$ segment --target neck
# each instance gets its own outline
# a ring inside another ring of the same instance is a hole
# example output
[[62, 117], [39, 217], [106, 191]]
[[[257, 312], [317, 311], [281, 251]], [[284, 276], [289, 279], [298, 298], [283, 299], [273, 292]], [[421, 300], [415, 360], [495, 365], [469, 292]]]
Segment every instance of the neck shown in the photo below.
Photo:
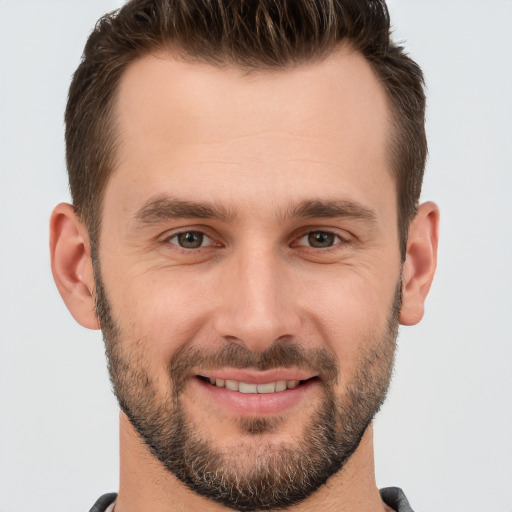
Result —
[[[142, 510], [150, 510], [154, 512], [183, 512], [192, 510], [214, 512], [229, 512], [229, 509], [193, 492], [163, 467], [140, 439], [125, 415], [121, 412], [120, 433], [120, 487], [115, 509], [116, 512], [134, 512]], [[382, 512], [391, 510], [381, 500], [374, 478], [373, 431], [371, 425], [366, 431], [358, 448], [341, 471], [330, 478], [328, 482], [306, 500], [287, 509], [291, 512], [308, 512], [321, 510], [325, 512], [344, 510], [364, 510], [370, 512]]]

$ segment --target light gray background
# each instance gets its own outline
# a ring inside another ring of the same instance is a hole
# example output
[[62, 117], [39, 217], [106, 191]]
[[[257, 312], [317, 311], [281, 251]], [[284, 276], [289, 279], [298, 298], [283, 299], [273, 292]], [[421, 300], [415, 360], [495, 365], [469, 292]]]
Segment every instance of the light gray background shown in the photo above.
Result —
[[[512, 512], [512, 269], [512, 150], [511, 0], [393, 0], [389, 1], [396, 38], [406, 41], [406, 46], [425, 71], [429, 94], [428, 127], [430, 154], [423, 198], [437, 200], [443, 214], [438, 273], [428, 302], [425, 320], [417, 327], [402, 328], [396, 373], [388, 401], [376, 422], [376, 461], [378, 485], [402, 485], [417, 512]], [[63, 114], [70, 77], [78, 63], [85, 40], [97, 17], [121, 3], [113, 0], [59, 1], [0, 0], [0, 383], [0, 512], [67, 512], [87, 510], [101, 493], [118, 489], [117, 407], [110, 393], [100, 334], [78, 327], [67, 312], [51, 280], [47, 245], [48, 219], [53, 205], [68, 198], [64, 161]]]

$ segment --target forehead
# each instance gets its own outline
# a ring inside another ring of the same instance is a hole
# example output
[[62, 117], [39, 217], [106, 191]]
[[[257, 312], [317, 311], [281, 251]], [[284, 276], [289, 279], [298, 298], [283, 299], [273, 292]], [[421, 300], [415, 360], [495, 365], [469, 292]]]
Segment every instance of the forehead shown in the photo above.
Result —
[[322, 61], [278, 70], [257, 70], [249, 73], [234, 66], [216, 66], [179, 60], [165, 52], [146, 56], [129, 65], [121, 80], [117, 98], [116, 113], [119, 142], [116, 168], [107, 187], [106, 203], [109, 189], [125, 194], [127, 203], [134, 204], [150, 196], [164, 193], [204, 200], [219, 199], [233, 200], [235, 193], [245, 204], [254, 197], [255, 204], [262, 201], [262, 195], [275, 202], [279, 195], [291, 202], [331, 193], [333, 181], [340, 184], [336, 194], [354, 195], [365, 189], [369, 192], [392, 181], [387, 162], [387, 140], [391, 125], [386, 93], [365, 59], [357, 51], [344, 47]]

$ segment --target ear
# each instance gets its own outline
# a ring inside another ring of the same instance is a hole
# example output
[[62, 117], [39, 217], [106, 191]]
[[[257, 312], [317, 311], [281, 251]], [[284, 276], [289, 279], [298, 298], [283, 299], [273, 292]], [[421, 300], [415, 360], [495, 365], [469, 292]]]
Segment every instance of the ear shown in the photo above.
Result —
[[94, 286], [94, 277], [90, 252], [90, 244], [86, 228], [76, 215], [73, 208], [70, 204], [61, 203], [53, 210], [50, 221], [50, 244], [51, 266], [53, 277], [61, 296], [75, 320], [83, 326], [90, 329], [99, 329], [100, 325], [95, 312], [95, 304], [93, 296]]
[[406, 257], [403, 268], [402, 281], [402, 305], [399, 320], [402, 325], [415, 325], [422, 319], [424, 312], [424, 303], [433, 279], [437, 263], [437, 253], [439, 229], [439, 211], [437, 206], [430, 201], [419, 206], [417, 214], [410, 224], [407, 246]]

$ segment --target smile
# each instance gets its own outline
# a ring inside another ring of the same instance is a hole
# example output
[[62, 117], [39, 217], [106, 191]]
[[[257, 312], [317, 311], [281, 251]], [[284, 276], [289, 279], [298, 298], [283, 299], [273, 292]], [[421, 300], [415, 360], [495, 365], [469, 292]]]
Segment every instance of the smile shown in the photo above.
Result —
[[237, 391], [241, 393], [251, 394], [255, 394], [257, 393], [262, 394], [277, 393], [285, 391], [288, 389], [293, 389], [300, 385], [302, 381], [296, 380], [280, 380], [272, 382], [262, 383], [258, 384], [226, 379], [214, 378], [209, 378], [200, 376], [201, 380], [205, 380], [214, 386], [232, 391]]
[[319, 375], [307, 370], [279, 368], [261, 371], [253, 369], [222, 368], [213, 370], [199, 370], [191, 380], [192, 388], [207, 398], [207, 404], [216, 403], [223, 411], [236, 416], [255, 417], [282, 415], [290, 408], [302, 403], [306, 396], [313, 397], [308, 393], [317, 393], [321, 385]]

